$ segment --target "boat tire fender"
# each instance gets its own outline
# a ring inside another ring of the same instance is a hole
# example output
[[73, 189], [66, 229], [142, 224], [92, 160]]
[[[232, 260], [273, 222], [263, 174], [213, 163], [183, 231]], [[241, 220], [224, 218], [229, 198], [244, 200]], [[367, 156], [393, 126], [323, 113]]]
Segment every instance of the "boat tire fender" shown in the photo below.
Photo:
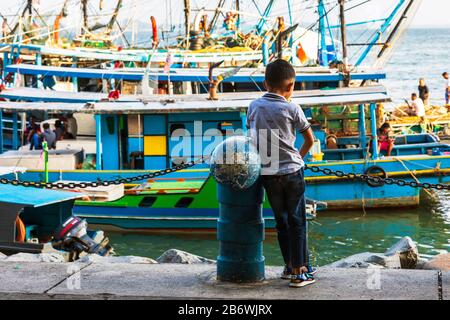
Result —
[[[378, 166], [374, 165], [376, 166], [372, 166], [367, 169], [366, 169], [364, 173], [367, 175], [373, 175], [377, 173], [381, 173], [381, 178], [385, 179], [389, 177], [388, 176], [386, 172], [382, 167]], [[371, 187], [380, 187], [384, 184], [383, 182], [379, 183], [378, 183], [371, 181], [366, 181], [367, 184]]]

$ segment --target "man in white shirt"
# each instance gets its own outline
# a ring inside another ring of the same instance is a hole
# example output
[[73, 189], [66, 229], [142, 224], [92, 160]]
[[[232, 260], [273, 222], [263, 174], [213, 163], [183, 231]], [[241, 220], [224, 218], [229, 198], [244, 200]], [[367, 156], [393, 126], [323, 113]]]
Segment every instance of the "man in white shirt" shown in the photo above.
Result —
[[449, 74], [446, 72], [445, 71], [442, 75], [445, 80], [445, 97], [446, 105], [450, 104], [449, 103], [450, 97], [450, 81]]
[[412, 115], [420, 117], [424, 117], [425, 115], [425, 107], [422, 99], [418, 97], [416, 93], [413, 93], [411, 96], [412, 103], [411, 105], [412, 111]]

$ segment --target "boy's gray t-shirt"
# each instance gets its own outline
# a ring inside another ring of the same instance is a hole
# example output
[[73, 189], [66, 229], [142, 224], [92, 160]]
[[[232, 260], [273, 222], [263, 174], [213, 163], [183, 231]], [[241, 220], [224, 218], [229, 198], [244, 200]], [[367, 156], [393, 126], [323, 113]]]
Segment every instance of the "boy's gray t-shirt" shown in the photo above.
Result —
[[279, 95], [271, 93], [266, 93], [262, 97], [251, 102], [247, 114], [247, 128], [250, 129], [250, 136], [257, 144], [263, 162], [262, 169], [262, 175], [283, 175], [293, 173], [299, 170], [304, 166], [304, 162], [298, 150], [294, 145], [296, 138], [296, 131], [304, 132], [311, 127], [301, 107], [293, 103], [288, 102], [285, 98]]

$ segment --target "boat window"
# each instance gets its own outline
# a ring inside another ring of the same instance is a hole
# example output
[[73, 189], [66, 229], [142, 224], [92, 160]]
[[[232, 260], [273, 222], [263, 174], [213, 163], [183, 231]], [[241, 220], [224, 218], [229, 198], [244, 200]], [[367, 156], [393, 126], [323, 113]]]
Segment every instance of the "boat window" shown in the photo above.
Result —
[[144, 197], [139, 204], [139, 207], [151, 207], [155, 202], [157, 198], [158, 197], [152, 196], [150, 197]]
[[189, 207], [192, 202], [193, 202], [193, 197], [182, 197], [175, 205], [175, 207], [180, 208], [185, 208]]

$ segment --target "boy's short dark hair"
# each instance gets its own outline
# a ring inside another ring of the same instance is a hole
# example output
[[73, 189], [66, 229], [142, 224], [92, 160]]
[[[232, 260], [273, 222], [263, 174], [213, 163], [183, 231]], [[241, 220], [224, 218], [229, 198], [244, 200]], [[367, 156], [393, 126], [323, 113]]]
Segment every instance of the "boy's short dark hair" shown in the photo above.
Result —
[[276, 88], [282, 86], [284, 81], [289, 80], [295, 78], [296, 74], [295, 75], [295, 70], [290, 63], [282, 59], [278, 59], [266, 65], [265, 76], [265, 80], [269, 86]]
[[415, 93], [410, 94], [414, 97], [417, 97], [417, 94]]
[[50, 127], [49, 123], [44, 123], [43, 126], [44, 129], [49, 129]]
[[441, 75], [444, 77], [448, 75], [448, 74], [449, 73], [445, 72]]

